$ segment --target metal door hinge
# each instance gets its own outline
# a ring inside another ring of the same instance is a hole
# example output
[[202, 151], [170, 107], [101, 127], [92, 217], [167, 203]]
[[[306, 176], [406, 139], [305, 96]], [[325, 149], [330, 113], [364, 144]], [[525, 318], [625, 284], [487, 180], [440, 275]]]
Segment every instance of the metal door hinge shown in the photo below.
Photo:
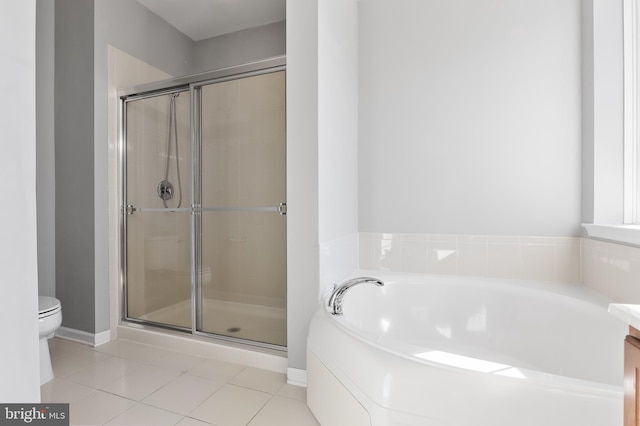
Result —
[[280, 203], [278, 207], [278, 213], [281, 215], [286, 215], [287, 213], [287, 204], [285, 203]]

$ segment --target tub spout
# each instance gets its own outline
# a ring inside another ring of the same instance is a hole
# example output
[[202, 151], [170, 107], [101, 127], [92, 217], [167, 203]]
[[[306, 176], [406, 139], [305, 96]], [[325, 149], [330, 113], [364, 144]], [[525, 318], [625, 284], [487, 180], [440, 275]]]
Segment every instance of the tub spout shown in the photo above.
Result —
[[350, 288], [358, 284], [365, 283], [369, 283], [374, 284], [378, 286], [383, 286], [384, 282], [378, 279], [369, 277], [358, 277], [346, 281], [338, 285], [334, 285], [334, 289], [331, 295], [329, 300], [328, 305], [333, 315], [342, 315], [342, 299], [346, 291]]

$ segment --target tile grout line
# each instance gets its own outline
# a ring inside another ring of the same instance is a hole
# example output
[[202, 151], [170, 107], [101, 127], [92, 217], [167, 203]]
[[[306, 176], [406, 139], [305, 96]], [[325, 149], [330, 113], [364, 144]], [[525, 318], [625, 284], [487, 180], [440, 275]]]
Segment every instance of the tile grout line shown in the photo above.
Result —
[[[99, 351], [94, 348], [88, 348], [86, 350], [106, 356], [93, 364], [82, 368], [67, 375], [72, 376], [83, 372], [88, 374], [92, 369], [99, 370], [109, 359], [137, 364], [137, 368], [109, 382], [111, 383], [132, 375], [141, 368], [146, 367], [179, 374], [175, 377], [139, 400], [96, 387], [97, 383], [89, 385], [77, 382], [64, 377], [56, 376], [56, 378], [69, 383], [87, 388], [90, 392], [71, 404], [81, 404], [85, 400], [98, 392], [125, 400], [133, 405], [121, 412], [108, 419], [107, 423], [141, 405], [145, 407], [166, 411], [180, 417], [179, 422], [187, 418], [203, 421], [192, 417], [191, 414], [210, 398], [226, 386], [231, 386], [264, 394], [268, 396], [258, 410], [249, 420], [247, 424], [254, 420], [286, 385], [286, 381], [273, 387], [273, 391], [265, 390], [264, 386], [260, 389], [260, 383], [262, 379], [257, 378], [257, 385], [252, 387], [250, 378], [249, 384], [241, 383], [231, 383], [250, 368], [259, 371], [271, 371], [256, 367], [244, 366], [240, 364], [235, 364], [241, 369], [227, 377], [220, 377], [216, 380], [203, 376], [189, 373], [207, 360], [218, 361], [228, 364], [234, 364], [227, 361], [218, 360], [215, 358], [203, 357], [202, 361], [189, 366], [189, 369], [181, 370], [152, 364], [165, 355], [150, 358], [142, 362], [127, 358], [121, 350], [116, 353]], [[155, 394], [185, 376], [189, 376], [211, 381], [218, 381], [223, 384], [214, 391], [206, 394], [205, 398], [195, 407], [186, 414], [177, 412], [145, 403], [144, 400]], [[304, 402], [298, 396], [278, 395], [287, 400]], [[84, 348], [74, 348], [68, 354], [77, 353]], [[183, 354], [178, 351], [168, 351], [172, 353]], [[155, 349], [156, 347], [145, 345]], [[266, 386], [267, 390], [272, 387]], [[270, 383], [267, 379], [265, 383]]]
[[259, 414], [273, 398], [275, 396], [275, 392], [274, 394], [271, 394], [270, 396], [255, 414], [249, 420], [245, 425], [246, 426], [250, 424]]

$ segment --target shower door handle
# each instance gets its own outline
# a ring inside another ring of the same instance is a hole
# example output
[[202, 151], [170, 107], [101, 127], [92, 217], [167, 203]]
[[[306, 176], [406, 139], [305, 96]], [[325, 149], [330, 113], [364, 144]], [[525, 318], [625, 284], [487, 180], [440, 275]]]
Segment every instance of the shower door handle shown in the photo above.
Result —
[[127, 205], [125, 211], [127, 215], [132, 215], [136, 210], [136, 208], [132, 205]]
[[286, 215], [287, 213], [287, 204], [285, 203], [280, 203], [278, 207], [278, 213], [281, 215]]

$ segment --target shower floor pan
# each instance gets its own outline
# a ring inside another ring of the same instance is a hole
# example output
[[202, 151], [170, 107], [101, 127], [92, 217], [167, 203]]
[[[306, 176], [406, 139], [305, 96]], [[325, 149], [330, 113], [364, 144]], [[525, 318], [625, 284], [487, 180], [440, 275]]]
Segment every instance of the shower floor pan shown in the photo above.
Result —
[[[202, 326], [200, 331], [226, 336], [281, 346], [286, 346], [286, 308], [210, 299], [203, 299], [202, 306]], [[139, 317], [142, 320], [189, 328], [191, 324], [191, 300], [185, 300], [175, 304], [150, 312]]]

